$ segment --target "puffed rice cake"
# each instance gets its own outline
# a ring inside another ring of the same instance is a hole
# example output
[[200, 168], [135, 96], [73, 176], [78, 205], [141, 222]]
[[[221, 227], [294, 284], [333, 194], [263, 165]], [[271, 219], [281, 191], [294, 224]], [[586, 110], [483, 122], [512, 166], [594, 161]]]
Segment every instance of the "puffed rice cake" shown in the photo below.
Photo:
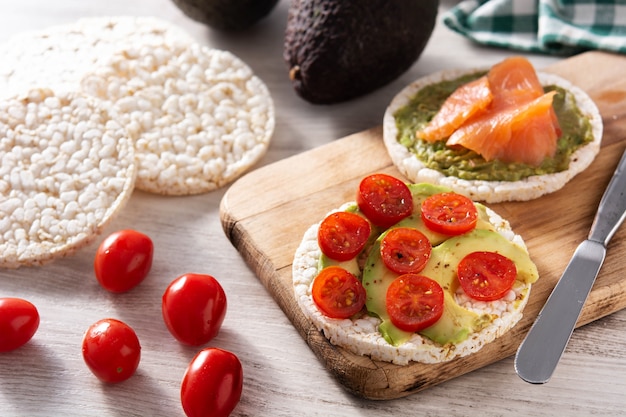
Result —
[[[455, 296], [459, 304], [480, 314], [489, 314], [494, 318], [492, 322], [480, 331], [472, 333], [468, 338], [457, 344], [441, 345], [416, 333], [406, 342], [399, 346], [390, 345], [378, 330], [380, 321], [377, 317], [365, 315], [358, 318], [338, 319], [330, 318], [321, 313], [313, 300], [311, 290], [313, 281], [317, 275], [321, 253], [317, 239], [320, 222], [309, 227], [305, 233], [296, 251], [292, 265], [292, 280], [295, 298], [302, 312], [325, 337], [333, 344], [339, 346], [356, 355], [369, 356], [372, 360], [388, 362], [398, 365], [406, 365], [411, 362], [430, 363], [440, 363], [475, 353], [487, 344], [506, 333], [521, 319], [530, 295], [532, 284], [518, 281], [507, 295], [501, 299], [488, 302], [473, 302], [467, 295], [457, 292]], [[521, 235], [515, 234], [508, 222], [491, 209], [486, 208], [487, 215], [496, 232], [523, 249], [527, 250]], [[342, 211], [356, 203], [347, 203], [338, 209]]]
[[149, 17], [111, 16], [83, 18], [69, 24], [57, 25], [44, 29], [19, 33], [0, 45], [0, 96], [9, 97], [23, 93], [33, 88], [49, 88], [58, 93], [79, 91], [81, 79], [96, 68], [105, 63], [116, 53], [122, 50], [150, 48], [164, 43], [187, 44], [195, 41], [186, 31], [161, 19]]
[[222, 187], [239, 177], [266, 153], [274, 128], [274, 108], [272, 99], [266, 86], [244, 62], [230, 52], [210, 48], [195, 43], [189, 45], [161, 44], [149, 50], [126, 50], [115, 55], [108, 65], [102, 67], [82, 79], [82, 90], [103, 100], [111, 102], [132, 134], [135, 143], [139, 166], [136, 188], [148, 192], [169, 195], [187, 195], [207, 192]]
[[10, 97], [36, 87], [49, 88], [56, 92], [83, 91], [114, 106], [129, 129], [135, 142], [139, 165], [136, 189], [166, 195], [188, 195], [212, 191], [235, 180], [251, 167], [266, 153], [274, 128], [274, 106], [268, 89], [246, 64], [231, 53], [202, 46], [183, 30], [160, 19], [148, 17], [115, 16], [81, 19], [74, 23], [16, 35], [0, 47], [4, 60], [0, 62], [0, 97]]
[[134, 156], [134, 147], [127, 131], [98, 100], [78, 93], [55, 94], [50, 89], [33, 89], [29, 93], [9, 99], [0, 99], [0, 267], [7, 268], [43, 264], [56, 258], [69, 255], [91, 242], [123, 207], [132, 193], [137, 169]]
[[452, 176], [447, 176], [436, 170], [427, 167], [406, 147], [397, 140], [398, 132], [395, 121], [394, 114], [398, 109], [406, 105], [418, 91], [428, 85], [447, 80], [452, 80], [478, 70], [447, 70], [420, 78], [400, 91], [392, 100], [386, 109], [383, 119], [383, 140], [392, 161], [397, 168], [411, 182], [417, 183], [424, 182], [442, 185], [451, 188], [455, 191], [466, 195], [474, 200], [489, 203], [496, 203], [506, 201], [527, 201], [559, 190], [576, 175], [584, 170], [592, 163], [600, 149], [603, 127], [602, 119], [594, 102], [585, 92], [568, 81], [554, 74], [538, 72], [538, 76], [542, 85], [558, 85], [573, 94], [579, 108], [590, 120], [594, 140], [573, 153], [567, 170], [550, 174], [532, 176], [516, 181], [501, 181], [467, 180]]

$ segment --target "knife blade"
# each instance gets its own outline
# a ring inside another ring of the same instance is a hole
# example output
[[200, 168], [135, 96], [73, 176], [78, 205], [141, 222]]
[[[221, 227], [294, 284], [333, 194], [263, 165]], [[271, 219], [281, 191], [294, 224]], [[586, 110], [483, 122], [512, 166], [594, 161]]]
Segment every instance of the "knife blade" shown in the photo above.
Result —
[[626, 151], [625, 151], [601, 199], [587, 239], [579, 244], [566, 268], [522, 343], [517, 350], [514, 362], [516, 372], [524, 381], [535, 384], [542, 384], [549, 381], [570, 339], [583, 307], [604, 261], [606, 253], [607, 245], [626, 217]]

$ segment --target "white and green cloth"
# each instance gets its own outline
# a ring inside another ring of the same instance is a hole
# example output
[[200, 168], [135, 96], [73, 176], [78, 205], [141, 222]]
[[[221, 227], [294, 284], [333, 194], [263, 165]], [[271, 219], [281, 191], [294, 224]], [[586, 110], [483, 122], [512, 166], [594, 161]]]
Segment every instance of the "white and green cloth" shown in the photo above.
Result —
[[626, 53], [626, 0], [464, 0], [443, 15], [445, 25], [470, 39], [482, 44], [531, 52], [565, 55], [569, 55], [592, 49], [621, 53]]

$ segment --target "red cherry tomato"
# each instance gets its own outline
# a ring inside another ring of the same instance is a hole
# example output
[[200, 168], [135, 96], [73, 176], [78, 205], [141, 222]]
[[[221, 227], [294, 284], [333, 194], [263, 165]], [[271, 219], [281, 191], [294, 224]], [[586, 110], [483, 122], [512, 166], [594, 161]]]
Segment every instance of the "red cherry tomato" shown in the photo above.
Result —
[[492, 301], [503, 297], [512, 287], [517, 276], [517, 269], [514, 262], [508, 258], [495, 252], [473, 252], [464, 257], [460, 262], [457, 268], [457, 275], [461, 286], [469, 297], [482, 301]]
[[321, 223], [318, 232], [318, 241], [320, 248], [325, 255], [332, 259], [339, 261], [345, 261], [354, 258], [364, 247], [368, 240], [371, 230], [369, 222], [359, 215], [349, 212], [336, 212], [327, 216]]
[[128, 291], [136, 286], [144, 280], [151, 268], [153, 256], [153, 241], [147, 236], [134, 230], [121, 230], [110, 235], [103, 241], [97, 250], [94, 263], [94, 269], [96, 277], [102, 287], [112, 292], [119, 293]]
[[83, 337], [82, 352], [85, 363], [94, 375], [102, 381], [110, 383], [117, 383], [128, 379], [134, 374], [140, 362], [141, 346], [135, 331], [125, 323], [116, 319], [109, 318], [98, 321], [90, 326]]
[[400, 276], [393, 281], [388, 288], [386, 298], [387, 311], [393, 324], [400, 329], [409, 332], [417, 332], [426, 328], [432, 325], [439, 320], [443, 313], [444, 305], [444, 295], [443, 290], [437, 282], [423, 275], [411, 274], [406, 274]]
[[38, 311], [34, 305], [28, 301], [20, 298], [0, 298], [0, 352], [5, 352], [14, 350], [26, 344], [35, 334], [40, 324], [40, 317]]
[[227, 299], [223, 288], [215, 278], [209, 275], [189, 273], [181, 276], [172, 281], [165, 291], [162, 297], [162, 313], [164, 321], [169, 331], [179, 341], [190, 346], [197, 346], [207, 343], [217, 335], [223, 322], [227, 308]]
[[312, 298], [319, 309], [327, 316], [333, 318], [348, 318], [360, 311], [365, 304], [366, 296], [366, 291], [358, 278], [348, 271], [338, 266], [331, 266], [321, 270], [317, 277], [314, 280], [312, 288]]
[[376, 225], [387, 228], [410, 215], [413, 209], [413, 202], [412, 195], [407, 185], [399, 179], [386, 174], [373, 174], [364, 178], [361, 182], [358, 189], [356, 200], [360, 209], [371, 222]]
[[240, 401], [243, 385], [243, 373], [242, 366], [237, 356], [231, 352], [216, 348], [207, 348], [202, 350], [193, 358], [185, 372], [181, 385], [181, 403], [185, 414], [189, 417], [228, 417]]
[[383, 238], [380, 245], [381, 258], [388, 269], [399, 274], [413, 273], [417, 273], [423, 270], [430, 257], [432, 248], [430, 242], [426, 236], [418, 230], [411, 228], [400, 227], [391, 229], [390, 228]]
[[470, 231], [475, 228], [478, 218], [478, 212], [472, 200], [460, 194], [454, 193], [440, 193], [429, 197], [423, 201], [421, 217], [428, 228], [436, 232], [448, 235], [459, 235]]

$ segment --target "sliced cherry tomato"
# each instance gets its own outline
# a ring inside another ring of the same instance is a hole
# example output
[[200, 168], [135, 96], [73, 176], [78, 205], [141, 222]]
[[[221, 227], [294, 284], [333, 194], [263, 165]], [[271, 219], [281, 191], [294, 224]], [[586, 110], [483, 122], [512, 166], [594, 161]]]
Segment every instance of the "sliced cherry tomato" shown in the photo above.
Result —
[[365, 290], [358, 278], [348, 271], [338, 266], [331, 266], [321, 270], [313, 282], [312, 291], [312, 296], [315, 303], [324, 315], [333, 318], [348, 318], [360, 311], [365, 304], [366, 296]]
[[368, 221], [362, 217], [354, 213], [341, 211], [330, 214], [321, 222], [318, 232], [318, 243], [323, 253], [330, 258], [339, 261], [345, 261], [354, 258], [364, 247], [368, 240], [371, 231], [371, 227]]
[[97, 321], [90, 326], [83, 337], [82, 352], [85, 363], [94, 375], [99, 379], [108, 383], [117, 383], [128, 379], [134, 374], [140, 362], [141, 348], [139, 340], [134, 330], [125, 323], [116, 319], [108, 318]]
[[432, 279], [422, 275], [414, 274], [404, 274], [397, 278], [389, 285], [386, 296], [387, 311], [393, 324], [400, 329], [409, 332], [417, 332], [426, 328], [432, 325], [439, 320], [443, 313], [444, 307], [444, 295], [443, 290], [439, 284]]
[[192, 360], [186, 370], [181, 383], [181, 403], [185, 414], [189, 417], [228, 417], [237, 405], [241, 397], [243, 385], [243, 371], [241, 363], [234, 353], [216, 348], [207, 348], [200, 351]]
[[218, 334], [224, 320], [227, 308], [227, 298], [222, 286], [215, 278], [209, 275], [188, 273], [180, 276], [171, 282], [162, 296], [162, 313], [165, 324], [172, 335], [182, 343], [193, 346], [203, 345], [213, 339]]
[[19, 298], [0, 298], [0, 352], [6, 352], [14, 350], [26, 344], [35, 335], [40, 323], [40, 317], [37, 308], [29, 301]]
[[97, 250], [94, 263], [95, 276], [102, 287], [112, 292], [119, 293], [128, 291], [141, 283], [150, 271], [153, 258], [153, 242], [148, 236], [134, 230], [121, 230], [110, 235], [102, 242]]
[[477, 300], [484, 301], [492, 301], [502, 298], [512, 287], [517, 276], [517, 269], [514, 262], [510, 259], [500, 254], [493, 252], [473, 252], [464, 257], [459, 263], [457, 270], [457, 275], [461, 286], [468, 296]]
[[417, 229], [402, 227], [389, 229], [383, 238], [380, 245], [381, 258], [388, 269], [399, 274], [413, 273], [417, 273], [423, 270], [430, 257], [432, 248], [430, 242], [426, 236]]
[[399, 179], [386, 174], [373, 174], [364, 178], [360, 183], [357, 194], [356, 200], [360, 209], [371, 222], [376, 225], [387, 228], [412, 214], [413, 202], [412, 195], [407, 185]]
[[422, 219], [428, 228], [436, 232], [448, 235], [459, 235], [470, 231], [474, 229], [477, 223], [478, 217], [478, 212], [472, 200], [460, 194], [454, 193], [440, 193], [431, 196], [424, 200], [421, 207], [422, 211], [421, 215]]

